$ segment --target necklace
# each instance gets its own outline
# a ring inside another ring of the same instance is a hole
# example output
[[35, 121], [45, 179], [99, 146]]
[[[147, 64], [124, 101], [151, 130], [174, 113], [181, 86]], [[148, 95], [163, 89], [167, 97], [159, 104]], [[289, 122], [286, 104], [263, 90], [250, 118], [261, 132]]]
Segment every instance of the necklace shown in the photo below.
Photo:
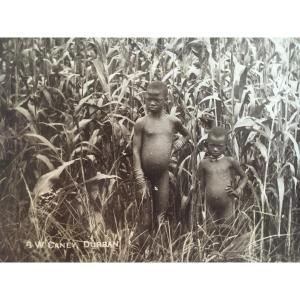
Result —
[[208, 155], [208, 159], [209, 158], [211, 162], [215, 162], [223, 158], [224, 156], [224, 154], [220, 154], [219, 156], [215, 157], [211, 155]]

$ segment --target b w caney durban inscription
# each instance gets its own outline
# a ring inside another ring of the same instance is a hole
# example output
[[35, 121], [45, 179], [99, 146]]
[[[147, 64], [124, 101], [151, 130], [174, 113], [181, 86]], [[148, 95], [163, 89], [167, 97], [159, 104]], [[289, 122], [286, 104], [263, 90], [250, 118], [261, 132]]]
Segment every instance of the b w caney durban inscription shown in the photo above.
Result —
[[[40, 249], [44, 248], [53, 249], [64, 249], [79, 248], [79, 243], [78, 243], [74, 242], [63, 242], [43, 241], [27, 241], [26, 243], [26, 247], [31, 248], [35, 248]], [[90, 241], [82, 241], [80, 244], [85, 248], [112, 248], [117, 247], [119, 246], [119, 242], [106, 241], [96, 241], [98, 242]]]

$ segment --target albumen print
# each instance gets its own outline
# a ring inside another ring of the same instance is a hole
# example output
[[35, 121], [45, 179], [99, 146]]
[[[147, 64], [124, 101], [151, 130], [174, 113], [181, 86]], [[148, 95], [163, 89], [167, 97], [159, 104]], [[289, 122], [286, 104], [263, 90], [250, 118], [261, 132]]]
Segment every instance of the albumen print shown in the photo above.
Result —
[[193, 37], [171, 38], [74, 38], [0, 38], [0, 262], [295, 262], [300, 260], [299, 213], [299, 128], [300, 38], [199, 38]]

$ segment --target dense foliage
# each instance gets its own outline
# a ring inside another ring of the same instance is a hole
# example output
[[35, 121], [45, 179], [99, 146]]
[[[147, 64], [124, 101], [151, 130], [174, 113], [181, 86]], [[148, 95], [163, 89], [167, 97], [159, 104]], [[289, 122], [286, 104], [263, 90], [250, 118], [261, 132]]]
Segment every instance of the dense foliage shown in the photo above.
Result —
[[[145, 253], [140, 253], [137, 241], [138, 208], [132, 171], [132, 138], [134, 121], [145, 113], [143, 94], [149, 82], [157, 79], [165, 82], [170, 90], [166, 110], [180, 118], [191, 133], [190, 143], [178, 153], [174, 154], [170, 168], [172, 201], [176, 203], [197, 197], [199, 190], [189, 188], [197, 185], [197, 169], [204, 154], [202, 144], [206, 137], [206, 129], [215, 124], [226, 127], [230, 133], [228, 152], [239, 160], [250, 179], [241, 199], [241, 209], [249, 224], [247, 252], [231, 260], [263, 261], [299, 261], [299, 214], [298, 191], [300, 153], [299, 119], [300, 39], [238, 38], [213, 38], [207, 39], [185, 38], [121, 38], [117, 39], [77, 38], [19, 38], [0, 40], [0, 177], [1, 235], [0, 258], [5, 261], [60, 261], [66, 259], [84, 261], [131, 261], [135, 260], [170, 261], [199, 261], [222, 260], [221, 250], [214, 252], [202, 227], [189, 232], [167, 225], [162, 226]], [[29, 249], [25, 243], [36, 240], [45, 241], [88, 241], [108, 240], [120, 243], [116, 248], [86, 249], [79, 248], [73, 253], [65, 249]]]

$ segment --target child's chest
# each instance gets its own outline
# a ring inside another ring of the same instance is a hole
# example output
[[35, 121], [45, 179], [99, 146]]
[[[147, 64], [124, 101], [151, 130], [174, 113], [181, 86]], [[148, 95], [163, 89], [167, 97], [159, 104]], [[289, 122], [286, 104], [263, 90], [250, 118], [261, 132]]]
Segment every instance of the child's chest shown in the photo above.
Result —
[[205, 166], [205, 175], [209, 177], [220, 178], [220, 180], [225, 179], [230, 179], [232, 176], [232, 171], [231, 164], [225, 159], [223, 159], [219, 161], [207, 161], [206, 165]]
[[153, 120], [151, 119], [146, 121], [144, 128], [144, 131], [145, 135], [149, 136], [158, 135], [165, 135], [172, 136], [174, 132], [174, 127], [171, 121], [166, 118], [163, 119], [157, 120]]

